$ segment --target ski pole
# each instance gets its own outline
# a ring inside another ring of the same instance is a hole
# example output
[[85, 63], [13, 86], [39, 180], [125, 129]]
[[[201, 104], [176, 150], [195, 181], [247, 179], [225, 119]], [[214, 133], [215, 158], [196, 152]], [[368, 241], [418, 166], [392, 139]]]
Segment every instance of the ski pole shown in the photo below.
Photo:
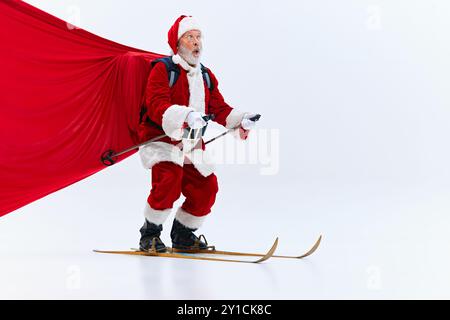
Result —
[[[205, 146], [206, 145], [213, 142], [214, 141], [230, 133], [239, 128], [239, 125], [238, 127], [231, 129], [230, 129], [216, 137], [211, 139], [206, 142], [205, 141]], [[261, 116], [262, 115], [258, 114], [253, 117], [248, 120], [250, 120], [255, 122], [260, 120]]]
[[[160, 140], [168, 136], [165, 134], [156, 137], [152, 139], [139, 144], [128, 148], [119, 152], [115, 152], [115, 151], [110, 149], [102, 153], [101, 158], [101, 162], [106, 166], [111, 166], [115, 164], [117, 160], [113, 159], [116, 158], [122, 155], [131, 151], [147, 145], [153, 142], [159, 141]], [[207, 122], [211, 120], [214, 120], [215, 116], [211, 114], [212, 115], [207, 115], [202, 118]]]
[[[236, 127], [228, 130], [221, 134], [205, 142], [205, 146], [226, 135], [230, 133], [239, 128], [240, 128], [240, 125]], [[255, 122], [260, 120], [261, 116], [262, 115], [258, 114], [253, 117], [248, 119]], [[198, 144], [192, 148], [188, 151], [187, 151], [184, 153], [188, 153], [194, 150]], [[182, 148], [181, 150], [183, 150]]]

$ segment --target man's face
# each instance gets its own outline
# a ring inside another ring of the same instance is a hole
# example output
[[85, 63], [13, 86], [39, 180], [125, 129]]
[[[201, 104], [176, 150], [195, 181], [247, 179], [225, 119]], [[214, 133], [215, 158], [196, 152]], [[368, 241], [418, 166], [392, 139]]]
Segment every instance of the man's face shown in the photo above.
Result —
[[191, 65], [197, 65], [200, 59], [203, 47], [202, 46], [202, 33], [198, 30], [192, 30], [187, 32], [180, 38], [178, 46], [179, 52], [182, 57]]

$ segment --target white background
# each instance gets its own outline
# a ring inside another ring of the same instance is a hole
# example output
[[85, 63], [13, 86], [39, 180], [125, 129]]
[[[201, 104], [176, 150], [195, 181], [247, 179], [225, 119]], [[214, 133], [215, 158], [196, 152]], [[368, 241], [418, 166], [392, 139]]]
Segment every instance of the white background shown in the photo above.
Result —
[[[275, 237], [280, 236], [279, 254], [299, 254], [310, 246], [319, 234], [325, 235], [322, 246], [313, 257], [303, 261], [271, 260], [261, 266], [92, 254], [92, 249], [126, 249], [137, 245], [144, 204], [149, 192], [150, 176], [141, 166], [137, 155], [88, 179], [16, 211], [0, 220], [0, 298], [71, 298], [221, 299], [335, 299], [450, 298], [449, 219], [450, 198], [448, 133], [449, 105], [450, 4], [446, 1], [350, 1], [171, 1], [165, 2], [104, 0], [100, 1], [26, 1], [101, 36], [124, 44], [159, 53], [168, 53], [167, 30], [180, 14], [192, 14], [202, 23], [205, 36], [204, 63], [218, 76], [222, 92], [231, 106], [263, 114], [259, 128], [273, 133], [278, 143], [274, 143], [269, 163], [280, 163], [270, 175], [263, 174], [267, 163], [260, 159], [254, 164], [221, 164], [217, 171], [220, 183], [220, 191], [213, 212], [200, 232], [221, 249], [263, 251], [269, 248]], [[163, 240], [170, 245], [170, 219], [165, 226]]]

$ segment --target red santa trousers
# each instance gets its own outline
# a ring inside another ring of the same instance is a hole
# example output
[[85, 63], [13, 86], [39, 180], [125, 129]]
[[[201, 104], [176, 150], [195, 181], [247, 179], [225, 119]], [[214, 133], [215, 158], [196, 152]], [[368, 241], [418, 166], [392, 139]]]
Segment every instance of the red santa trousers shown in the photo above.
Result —
[[174, 202], [178, 200], [181, 194], [185, 195], [185, 200], [181, 207], [177, 210], [176, 219], [186, 226], [193, 229], [198, 229], [202, 224], [204, 219], [211, 211], [212, 206], [214, 205], [218, 188], [217, 178], [214, 173], [206, 177], [200, 174], [192, 164], [186, 162], [183, 167], [174, 163], [165, 161], [155, 164], [152, 168], [152, 187], [147, 201], [148, 205], [145, 211], [145, 215], [146, 219], [153, 223], [160, 224], [164, 223], [173, 207]]

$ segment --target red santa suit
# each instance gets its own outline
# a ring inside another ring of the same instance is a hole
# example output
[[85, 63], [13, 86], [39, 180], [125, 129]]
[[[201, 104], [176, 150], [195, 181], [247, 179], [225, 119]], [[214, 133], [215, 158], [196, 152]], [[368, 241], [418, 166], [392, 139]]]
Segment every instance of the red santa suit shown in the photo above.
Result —
[[[226, 103], [219, 89], [218, 81], [212, 71], [208, 70], [213, 85], [211, 91], [205, 84], [200, 66], [192, 67], [179, 54], [172, 55], [172, 61], [179, 66], [180, 74], [174, 85], [170, 88], [168, 75], [165, 64], [161, 62], [156, 64], [150, 73], [147, 85], [145, 102], [147, 109], [146, 117], [151, 120], [141, 124], [141, 142], [165, 134], [169, 136], [159, 141], [151, 143], [139, 151], [144, 168], [152, 169], [152, 187], [146, 205], [144, 214], [148, 221], [159, 225], [164, 223], [171, 211], [174, 202], [183, 194], [186, 198], [181, 207], [177, 209], [175, 218], [184, 225], [192, 229], [199, 229], [206, 216], [210, 213], [218, 191], [217, 179], [214, 173], [214, 165], [208, 155], [204, 143], [193, 151], [185, 154], [180, 149], [186, 118], [190, 112], [195, 111], [216, 116], [214, 121], [230, 129], [239, 127], [245, 113], [234, 109]], [[187, 31], [200, 29], [192, 18], [181, 16], [169, 32], [169, 43], [175, 53], [177, 52], [177, 40]]]

